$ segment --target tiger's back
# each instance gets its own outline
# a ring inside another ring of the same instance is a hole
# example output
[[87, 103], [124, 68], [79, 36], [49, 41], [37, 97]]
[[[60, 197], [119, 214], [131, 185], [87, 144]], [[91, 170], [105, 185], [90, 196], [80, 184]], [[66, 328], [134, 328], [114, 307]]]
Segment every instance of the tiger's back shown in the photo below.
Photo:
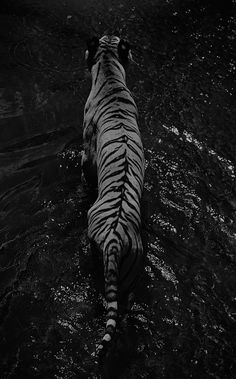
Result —
[[106, 330], [101, 347], [110, 340], [116, 326], [118, 295], [130, 292], [137, 278], [142, 260], [142, 243], [140, 235], [141, 220], [140, 213], [140, 203], [143, 185], [144, 173], [144, 159], [143, 148], [137, 121], [137, 107], [126, 85], [124, 68], [122, 60], [129, 51], [125, 42], [116, 37], [103, 36], [99, 41], [95, 41], [89, 53], [88, 62], [91, 66], [92, 80], [92, 88], [85, 107], [84, 124], [84, 156], [82, 162], [83, 168], [89, 182], [89, 172], [97, 175], [98, 189], [98, 198], [88, 212], [88, 236], [96, 245], [103, 255], [105, 284], [105, 294], [108, 306]]

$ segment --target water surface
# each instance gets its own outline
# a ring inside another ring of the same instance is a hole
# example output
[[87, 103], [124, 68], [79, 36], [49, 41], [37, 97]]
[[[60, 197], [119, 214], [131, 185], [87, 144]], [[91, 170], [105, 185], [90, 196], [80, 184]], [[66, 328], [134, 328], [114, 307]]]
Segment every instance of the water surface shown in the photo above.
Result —
[[[1, 4], [0, 27], [1, 34], [0, 139], [0, 237], [1, 301], [0, 316], [1, 348], [1, 371], [4, 378], [55, 378], [59, 379], [90, 378], [235, 378], [235, 255], [236, 241], [235, 218], [236, 203], [235, 190], [235, 59], [235, 5], [228, 0], [223, 8], [220, 2], [164, 0], [83, 2], [70, 0], [60, 1], [12, 0]], [[101, 368], [92, 357], [94, 346], [102, 336], [105, 312], [101, 276], [88, 247], [86, 213], [91, 201], [82, 188], [80, 178], [83, 108], [90, 89], [90, 78], [83, 61], [87, 37], [116, 32], [131, 42], [134, 62], [129, 68], [127, 80], [140, 112], [140, 128], [145, 149], [146, 166], [145, 189], [143, 199], [143, 236], [146, 256], [144, 273], [136, 292], [135, 302], [126, 322], [121, 323], [113, 347]]]

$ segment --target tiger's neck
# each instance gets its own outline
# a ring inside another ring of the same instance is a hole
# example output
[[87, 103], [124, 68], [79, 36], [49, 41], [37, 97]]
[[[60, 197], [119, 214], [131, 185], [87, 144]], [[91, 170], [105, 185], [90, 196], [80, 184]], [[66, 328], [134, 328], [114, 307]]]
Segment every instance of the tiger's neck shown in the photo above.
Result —
[[92, 68], [92, 86], [91, 91], [94, 91], [96, 94], [96, 89], [100, 89], [102, 84], [104, 86], [102, 87], [118, 86], [122, 86], [126, 87], [126, 82], [125, 71], [121, 64], [116, 60], [111, 60], [107, 61], [104, 59], [100, 61]]

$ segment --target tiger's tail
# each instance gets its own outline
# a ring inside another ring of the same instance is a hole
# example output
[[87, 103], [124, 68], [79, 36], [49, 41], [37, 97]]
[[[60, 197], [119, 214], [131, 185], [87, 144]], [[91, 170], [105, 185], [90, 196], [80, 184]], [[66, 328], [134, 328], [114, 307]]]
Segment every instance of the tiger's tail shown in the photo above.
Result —
[[111, 341], [116, 329], [117, 320], [118, 312], [118, 263], [120, 254], [119, 248], [116, 244], [111, 244], [104, 250], [104, 266], [105, 288], [105, 296], [107, 303], [107, 307], [106, 324], [105, 333], [100, 344], [97, 349], [97, 352], [100, 353], [106, 349], [108, 343]]

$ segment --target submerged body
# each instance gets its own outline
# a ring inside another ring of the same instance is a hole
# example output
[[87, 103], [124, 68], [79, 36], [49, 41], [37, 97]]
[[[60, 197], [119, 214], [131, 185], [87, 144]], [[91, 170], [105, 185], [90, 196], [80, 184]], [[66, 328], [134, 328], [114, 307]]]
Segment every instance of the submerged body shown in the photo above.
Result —
[[144, 171], [144, 159], [143, 148], [137, 122], [137, 107], [126, 84], [124, 67], [125, 59], [129, 52], [128, 45], [117, 37], [104, 36], [99, 40], [94, 39], [89, 51], [88, 60], [91, 69], [92, 79], [92, 88], [85, 107], [84, 122], [84, 154], [82, 160], [83, 171], [87, 182], [94, 186], [97, 181], [98, 191], [98, 198], [88, 212], [88, 236], [96, 245], [103, 255], [105, 284], [105, 294], [108, 309], [106, 329], [103, 343], [110, 341], [116, 325], [118, 295], [124, 293], [128, 294], [131, 290], [139, 273], [142, 260], [142, 243], [140, 235], [141, 220], [140, 213], [140, 203], [143, 185]]

